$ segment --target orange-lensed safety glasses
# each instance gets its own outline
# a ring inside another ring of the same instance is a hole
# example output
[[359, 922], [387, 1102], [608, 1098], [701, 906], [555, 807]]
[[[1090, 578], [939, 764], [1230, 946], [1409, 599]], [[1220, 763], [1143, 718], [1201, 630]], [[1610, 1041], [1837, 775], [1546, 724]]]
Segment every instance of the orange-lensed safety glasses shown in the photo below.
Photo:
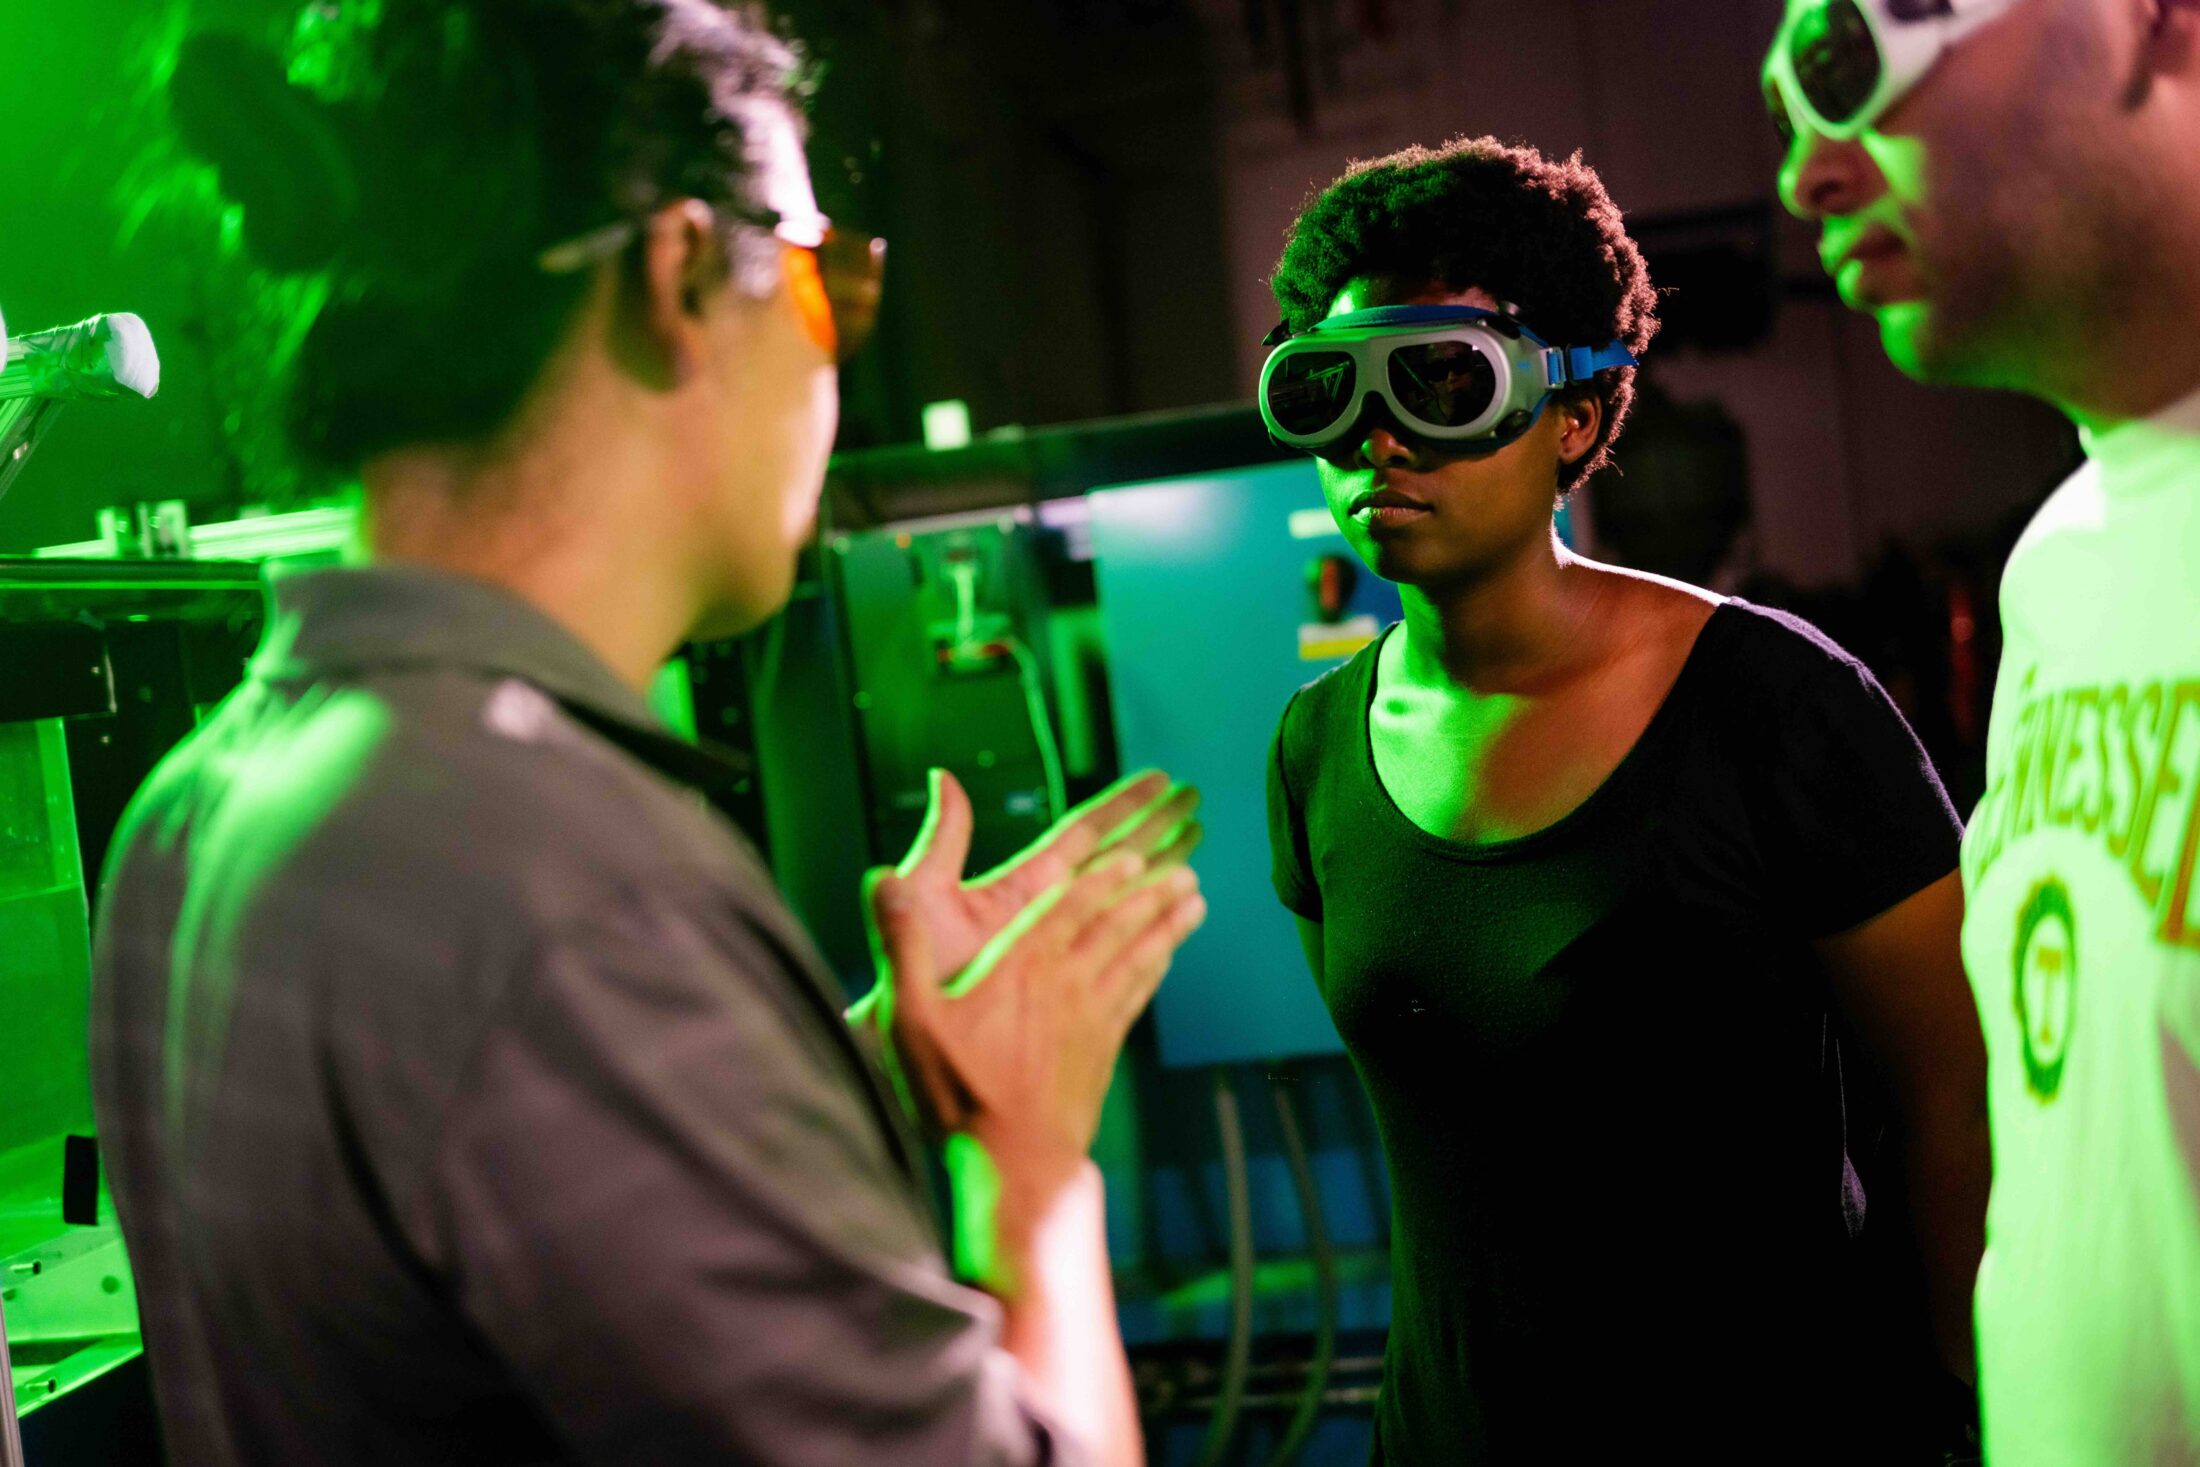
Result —
[[[798, 221], [767, 212], [735, 217], [738, 224], [767, 231], [782, 242], [782, 276], [812, 341], [843, 365], [863, 346], [875, 327], [882, 298], [886, 240], [837, 228], [821, 215]], [[540, 268], [551, 274], [571, 274], [614, 256], [642, 235], [642, 222], [628, 218], [550, 246], [537, 257]]]
[[814, 243], [796, 242], [782, 233], [784, 271], [788, 287], [812, 340], [843, 365], [868, 341], [876, 323], [882, 298], [886, 242], [881, 238], [839, 230], [826, 223]]

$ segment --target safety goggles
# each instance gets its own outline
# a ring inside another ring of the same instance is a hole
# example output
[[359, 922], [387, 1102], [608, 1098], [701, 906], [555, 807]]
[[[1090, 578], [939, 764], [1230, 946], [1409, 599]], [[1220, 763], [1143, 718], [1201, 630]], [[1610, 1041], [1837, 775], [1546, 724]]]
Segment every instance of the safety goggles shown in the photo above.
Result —
[[1271, 435], [1285, 445], [1317, 454], [1361, 437], [1372, 414], [1382, 414], [1409, 436], [1446, 449], [1480, 451], [1505, 447], [1534, 425], [1553, 392], [1589, 379], [1599, 370], [1636, 365], [1636, 357], [1616, 341], [1597, 347], [1551, 347], [1508, 313], [1456, 306], [1389, 306], [1336, 315], [1274, 346], [1261, 374], [1258, 405]]
[[2013, 6], [2018, 0], [1802, 0], [1789, 6], [1762, 72], [1768, 106], [1785, 143], [1807, 130], [1837, 141], [1850, 141], [1866, 130], [1916, 85], [1954, 44]]
[[[882, 298], [886, 240], [839, 229], [821, 215], [797, 221], [769, 211], [737, 218], [739, 224], [768, 231], [781, 242], [783, 276], [810, 338], [842, 365], [852, 358], [874, 331]], [[628, 218], [546, 248], [538, 257], [539, 267], [549, 274], [571, 274], [617, 254], [642, 235], [642, 222]]]

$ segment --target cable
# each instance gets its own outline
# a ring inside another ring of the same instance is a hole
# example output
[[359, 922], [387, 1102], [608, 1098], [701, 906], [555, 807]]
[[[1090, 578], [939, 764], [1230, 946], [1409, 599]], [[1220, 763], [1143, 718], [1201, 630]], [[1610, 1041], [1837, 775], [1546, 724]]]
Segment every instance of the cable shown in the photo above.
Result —
[[1060, 750], [1052, 728], [1036, 658], [1028, 647], [1018, 638], [1011, 636], [1005, 639], [1005, 645], [1018, 668], [1025, 695], [1049, 800], [1048, 821], [1057, 820], [1067, 813], [1067, 789]]
[[1317, 1321], [1313, 1356], [1309, 1364], [1307, 1380], [1296, 1410], [1268, 1460], [1267, 1467], [1281, 1467], [1296, 1460], [1319, 1415], [1334, 1360], [1339, 1311], [1339, 1294], [1336, 1260], [1296, 1108], [1286, 1087], [1271, 1080], [1270, 1087], [1283, 1148], [1302, 1212], [1316, 1283]]
[[[999, 639], [1017, 668], [1045, 784], [1048, 807], [1045, 818], [1050, 823], [1067, 813], [1067, 788], [1061, 755], [1047, 707], [1044, 684], [1034, 654], [1012, 631]], [[953, 648], [959, 650], [979, 647], [977, 592], [979, 568], [975, 560], [948, 560], [944, 572], [954, 587], [956, 609]]]
[[1222, 1154], [1230, 1232], [1231, 1323], [1223, 1373], [1209, 1426], [1197, 1460], [1199, 1467], [1216, 1467], [1235, 1435], [1250, 1371], [1254, 1265], [1249, 1175], [1238, 1099], [1226, 1067], [1214, 1071], [1214, 1100]]

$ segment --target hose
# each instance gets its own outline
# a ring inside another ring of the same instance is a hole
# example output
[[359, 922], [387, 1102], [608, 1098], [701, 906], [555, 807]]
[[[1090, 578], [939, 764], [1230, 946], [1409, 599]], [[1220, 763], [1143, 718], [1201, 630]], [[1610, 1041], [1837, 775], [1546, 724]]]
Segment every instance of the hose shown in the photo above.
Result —
[[1301, 1208], [1316, 1284], [1317, 1320], [1313, 1355], [1309, 1363], [1307, 1379], [1296, 1410], [1267, 1461], [1268, 1467], [1283, 1467], [1297, 1458], [1317, 1420], [1334, 1361], [1339, 1312], [1339, 1293], [1336, 1260], [1295, 1105], [1286, 1086], [1272, 1082], [1270, 1086], [1283, 1148]]
[[1047, 819], [1051, 822], [1067, 813], [1067, 789], [1062, 759], [1049, 715], [1040, 671], [1033, 653], [1019, 638], [1006, 638], [1006, 646], [1018, 669], [1046, 785], [1049, 804]]
[[1212, 1416], [1197, 1459], [1198, 1467], [1217, 1467], [1235, 1435], [1250, 1370], [1254, 1265], [1249, 1176], [1238, 1098], [1226, 1068], [1214, 1071], [1214, 1097], [1228, 1206], [1231, 1295], [1231, 1323], [1223, 1371]]

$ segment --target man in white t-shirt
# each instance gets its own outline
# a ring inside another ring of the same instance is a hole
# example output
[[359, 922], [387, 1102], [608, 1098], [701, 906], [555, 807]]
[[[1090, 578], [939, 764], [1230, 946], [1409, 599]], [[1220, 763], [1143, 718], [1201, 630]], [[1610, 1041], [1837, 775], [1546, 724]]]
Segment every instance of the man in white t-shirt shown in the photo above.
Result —
[[2090, 460], [2044, 507], [2014, 552], [2001, 589], [2006, 643], [1989, 736], [1989, 786], [1965, 837], [1966, 957], [1990, 1050], [1995, 1182], [1976, 1303], [1985, 1444], [1995, 1467], [2200, 1463], [2200, 868], [2200, 0], [1792, 0], [1763, 73], [1768, 102], [1789, 145], [1780, 184], [1790, 210], [1823, 226], [1822, 256], [1848, 306], [1873, 314], [1895, 365], [1921, 380], [2019, 389], [2053, 402], [2081, 426]]

